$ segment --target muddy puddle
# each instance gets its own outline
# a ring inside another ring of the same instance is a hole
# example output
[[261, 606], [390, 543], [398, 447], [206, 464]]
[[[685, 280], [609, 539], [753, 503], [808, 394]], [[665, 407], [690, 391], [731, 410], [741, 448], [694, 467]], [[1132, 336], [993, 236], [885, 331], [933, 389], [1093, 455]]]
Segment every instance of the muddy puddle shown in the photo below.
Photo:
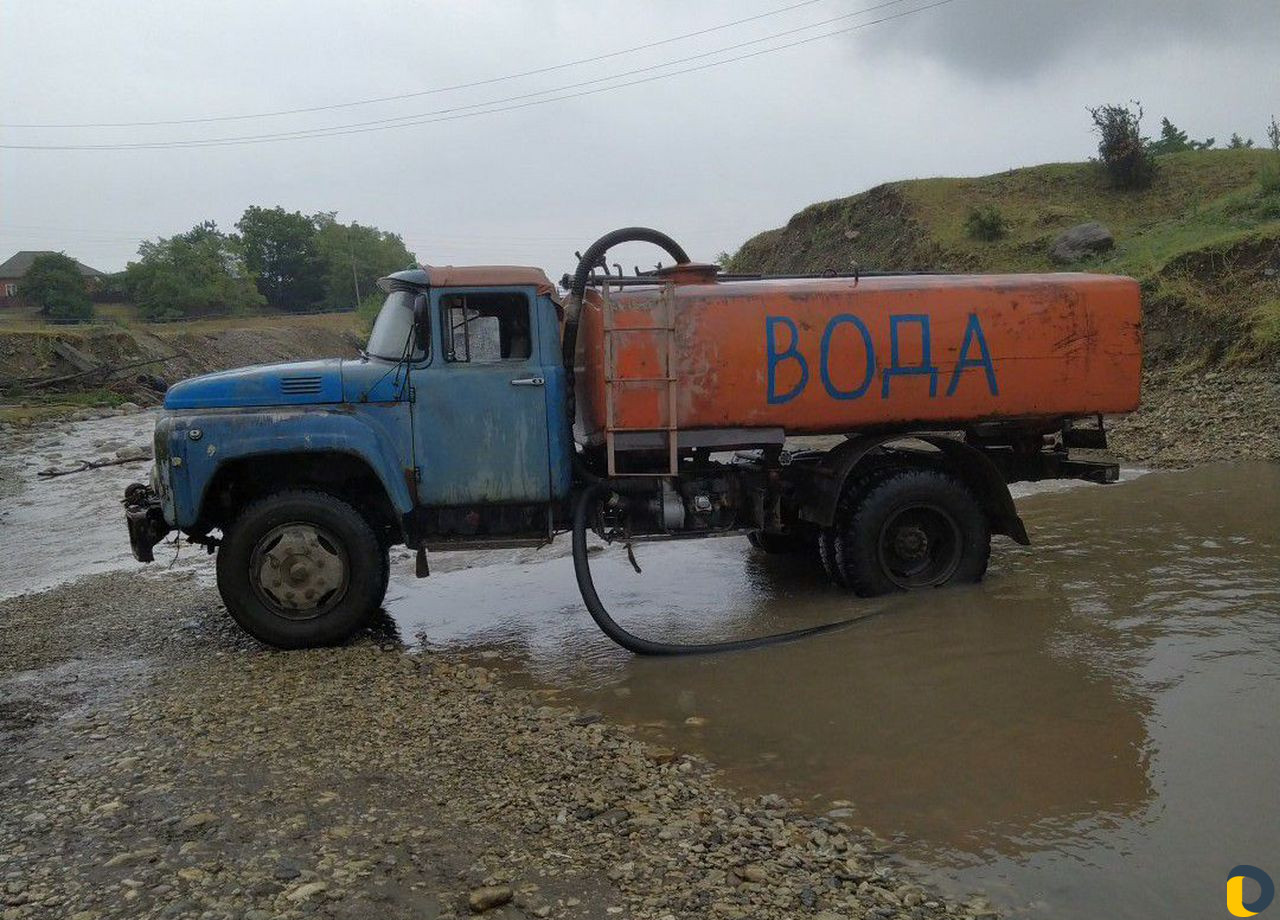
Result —
[[[774, 632], [852, 615], [875, 614], [854, 627], [816, 640], [742, 654], [677, 660], [635, 659], [598, 634], [578, 599], [566, 539], [543, 551], [435, 555], [431, 579], [415, 580], [407, 553], [399, 552], [386, 605], [395, 631], [412, 648], [455, 648], [497, 656], [517, 679], [561, 688], [567, 701], [628, 723], [663, 744], [706, 755], [746, 790], [788, 793], [895, 840], [905, 858], [951, 892], [981, 892], [1014, 916], [1070, 918], [1222, 915], [1226, 871], [1241, 862], [1280, 872], [1280, 800], [1275, 791], [1275, 765], [1280, 752], [1280, 465], [1243, 464], [1140, 476], [1112, 487], [1029, 490], [1018, 501], [1035, 544], [1027, 550], [998, 539], [988, 579], [982, 586], [876, 601], [858, 601], [833, 590], [805, 561], [755, 554], [741, 538], [640, 546], [638, 576], [616, 548], [597, 555], [594, 570], [601, 595], [617, 617], [642, 636], [689, 641]], [[88, 572], [125, 567], [163, 578], [173, 550], [157, 552], [162, 566], [138, 567], [129, 557], [117, 498], [124, 484], [145, 475], [145, 464], [38, 482], [31, 470], [102, 454], [119, 441], [145, 444], [152, 419], [136, 416], [67, 426], [9, 452], [7, 474], [22, 479], [0, 499], [0, 552], [6, 560], [1, 596], [42, 588]], [[175, 564], [209, 577], [211, 562], [187, 547]]]
[[1256, 464], [1150, 474], [1116, 486], [1051, 490], [1019, 499], [1035, 545], [1027, 550], [999, 539], [988, 580], [980, 586], [873, 602], [853, 600], [827, 587], [812, 567], [792, 559], [759, 556], [740, 539], [643, 546], [637, 552], [645, 574], [636, 575], [614, 549], [597, 556], [596, 579], [607, 604], [633, 631], [655, 637], [697, 640], [775, 631], [860, 613], [883, 613], [834, 636], [756, 652], [680, 660], [637, 659], [622, 653], [596, 632], [578, 600], [569, 561], [563, 557], [439, 574], [424, 582], [396, 579], [388, 605], [405, 641], [500, 650], [531, 680], [564, 688], [566, 699], [641, 728], [664, 743], [705, 754], [748, 790], [788, 792], [897, 840], [905, 857], [953, 892], [981, 891], [1014, 916], [1093, 919], [1099, 916], [1215, 916], [1221, 913], [1225, 873], [1240, 862], [1266, 866], [1280, 856], [1280, 800], [1274, 791], [1280, 705], [1280, 466]]

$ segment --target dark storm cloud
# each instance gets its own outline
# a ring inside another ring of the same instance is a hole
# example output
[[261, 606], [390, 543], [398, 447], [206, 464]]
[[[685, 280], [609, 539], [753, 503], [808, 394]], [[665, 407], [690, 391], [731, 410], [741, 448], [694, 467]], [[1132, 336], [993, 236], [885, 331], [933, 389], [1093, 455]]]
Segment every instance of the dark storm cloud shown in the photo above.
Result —
[[1273, 55], [1257, 59], [1259, 80], [1271, 80], [1280, 96], [1280, 61], [1273, 56], [1280, 25], [1280, 0], [958, 0], [944, 7], [897, 20], [892, 42], [865, 44], [875, 52], [922, 56], [974, 77], [995, 80], [1035, 76], [1066, 64], [1089, 69], [1114, 66], [1117, 57], [1167, 53], [1178, 50], [1231, 48], [1246, 56], [1270, 46]]

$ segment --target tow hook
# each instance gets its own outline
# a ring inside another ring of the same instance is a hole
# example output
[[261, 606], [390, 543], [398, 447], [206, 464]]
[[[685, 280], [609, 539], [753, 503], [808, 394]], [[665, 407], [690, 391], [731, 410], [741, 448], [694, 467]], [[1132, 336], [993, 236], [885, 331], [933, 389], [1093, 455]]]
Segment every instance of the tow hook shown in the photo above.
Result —
[[149, 486], [137, 483], [126, 487], [124, 503], [131, 547], [134, 557], [141, 562], [154, 562], [153, 548], [172, 530], [164, 519], [160, 499]]

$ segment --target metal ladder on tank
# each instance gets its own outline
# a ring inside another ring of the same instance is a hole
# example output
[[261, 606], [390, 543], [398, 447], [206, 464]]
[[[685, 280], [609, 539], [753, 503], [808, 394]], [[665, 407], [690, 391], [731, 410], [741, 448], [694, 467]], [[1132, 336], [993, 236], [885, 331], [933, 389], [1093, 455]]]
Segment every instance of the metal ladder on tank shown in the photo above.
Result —
[[[606, 421], [605, 436], [608, 476], [635, 476], [666, 477], [678, 474], [677, 383], [672, 362], [675, 351], [675, 298], [666, 290], [660, 294], [663, 323], [638, 326], [616, 326], [613, 301], [605, 291], [602, 299]], [[659, 427], [618, 427], [616, 419], [617, 395], [620, 389], [637, 384], [661, 384], [665, 398], [667, 424]], [[625, 377], [618, 373], [616, 350], [618, 337], [633, 333], [658, 333], [660, 364], [663, 376]], [[630, 433], [660, 433], [665, 443], [666, 469], [618, 471], [616, 435]]]

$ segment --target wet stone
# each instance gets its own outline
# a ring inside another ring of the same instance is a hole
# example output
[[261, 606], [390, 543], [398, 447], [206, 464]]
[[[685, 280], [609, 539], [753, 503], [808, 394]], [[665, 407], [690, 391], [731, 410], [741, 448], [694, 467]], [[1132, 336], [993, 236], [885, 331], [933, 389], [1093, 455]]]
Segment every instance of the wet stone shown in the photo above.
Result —
[[291, 880], [297, 878], [301, 875], [301, 869], [299, 865], [289, 860], [280, 860], [273, 869], [273, 878], [280, 880]]
[[510, 902], [513, 897], [513, 891], [511, 887], [506, 885], [486, 886], [472, 890], [468, 897], [468, 904], [471, 910], [478, 913], [490, 910]]

